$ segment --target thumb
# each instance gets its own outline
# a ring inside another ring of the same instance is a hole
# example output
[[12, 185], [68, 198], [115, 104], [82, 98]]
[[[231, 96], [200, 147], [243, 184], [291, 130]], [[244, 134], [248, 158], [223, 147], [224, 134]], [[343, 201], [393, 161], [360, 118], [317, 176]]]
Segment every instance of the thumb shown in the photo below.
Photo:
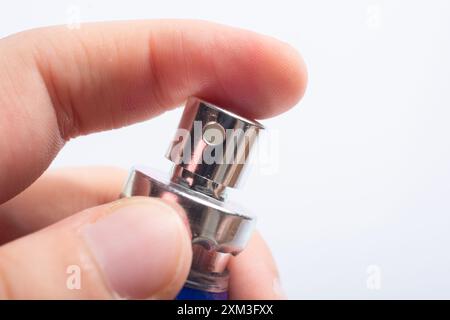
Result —
[[174, 298], [187, 278], [192, 258], [190, 238], [186, 225], [183, 221], [184, 214], [181, 208], [159, 199], [136, 197], [117, 201], [113, 203], [85, 210], [43, 230], [19, 239], [0, 247], [0, 298], [15, 299], [51, 298], [62, 299], [108, 299], [112, 298], [151, 299], [169, 299]]

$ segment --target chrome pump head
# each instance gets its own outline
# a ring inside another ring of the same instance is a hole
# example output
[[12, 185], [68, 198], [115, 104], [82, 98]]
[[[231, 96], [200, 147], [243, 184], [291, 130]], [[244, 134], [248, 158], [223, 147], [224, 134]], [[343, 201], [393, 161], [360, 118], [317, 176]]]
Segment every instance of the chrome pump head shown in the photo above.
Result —
[[244, 214], [242, 209], [225, 200], [225, 191], [227, 187], [235, 188], [242, 179], [242, 175], [248, 164], [248, 158], [262, 125], [255, 121], [249, 120], [200, 99], [193, 97], [188, 99], [176, 134], [166, 155], [174, 164], [170, 178], [165, 178], [150, 169], [143, 167], [137, 167], [132, 170], [121, 196], [151, 196], [177, 202], [186, 212], [192, 234], [193, 260], [190, 274], [186, 286], [208, 291], [225, 291], [228, 281], [227, 264], [231, 255], [237, 255], [246, 245], [253, 229], [254, 219], [250, 216]]
[[166, 155], [168, 159], [175, 163], [172, 173], [172, 181], [182, 184], [190, 188], [220, 200], [223, 196], [226, 187], [236, 188], [241, 180], [242, 174], [247, 165], [250, 152], [259, 132], [263, 127], [259, 122], [249, 120], [197, 98], [190, 98], [187, 103], [179, 125], [177, 133]]

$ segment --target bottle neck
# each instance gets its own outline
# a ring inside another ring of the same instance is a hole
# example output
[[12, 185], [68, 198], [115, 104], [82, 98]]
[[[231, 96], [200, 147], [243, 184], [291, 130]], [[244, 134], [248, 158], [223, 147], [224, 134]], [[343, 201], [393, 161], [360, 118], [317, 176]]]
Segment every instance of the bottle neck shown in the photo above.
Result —
[[203, 177], [196, 174], [186, 169], [179, 165], [173, 165], [171, 173], [171, 182], [181, 185], [185, 187], [201, 193], [208, 196], [220, 201], [224, 201], [226, 197], [226, 186], [222, 185]]

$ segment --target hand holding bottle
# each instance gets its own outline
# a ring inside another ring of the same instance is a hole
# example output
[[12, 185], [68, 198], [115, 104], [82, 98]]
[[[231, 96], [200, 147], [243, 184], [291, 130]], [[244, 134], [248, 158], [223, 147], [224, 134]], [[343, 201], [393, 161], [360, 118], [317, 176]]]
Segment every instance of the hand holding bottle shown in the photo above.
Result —
[[[274, 39], [246, 31], [205, 22], [169, 20], [86, 24], [79, 29], [69, 29], [63, 26], [26, 31], [0, 40], [0, 298], [15, 299], [40, 298], [66, 299], [153, 298], [170, 299], [175, 297], [186, 279], [192, 256], [189, 234], [182, 209], [171, 203], [156, 199], [136, 198], [116, 200], [125, 178], [124, 171], [111, 168], [83, 168], [45, 171], [65, 142], [80, 135], [119, 127], [153, 117], [180, 104], [190, 95], [196, 95], [234, 108], [236, 112], [254, 118], [271, 117], [286, 110], [301, 98], [306, 84], [306, 72], [302, 60], [291, 47]], [[256, 232], [246, 250], [230, 262], [230, 299], [273, 299], [282, 298], [275, 264], [262, 238]]]

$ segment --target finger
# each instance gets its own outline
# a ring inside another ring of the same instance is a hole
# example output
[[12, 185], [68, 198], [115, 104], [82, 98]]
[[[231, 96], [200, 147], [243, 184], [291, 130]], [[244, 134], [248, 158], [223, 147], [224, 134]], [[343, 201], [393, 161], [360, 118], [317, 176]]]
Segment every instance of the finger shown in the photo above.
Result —
[[41, 231], [19, 239], [0, 247], [0, 298], [15, 299], [88, 299], [133, 298], [170, 299], [175, 297], [185, 281], [189, 271], [192, 253], [189, 235], [180, 215], [181, 209], [159, 199], [151, 198], [131, 198], [86, 210]]
[[296, 103], [304, 91], [306, 80], [306, 70], [297, 52], [287, 45], [268, 37], [242, 30], [205, 22], [168, 20], [87, 24], [76, 30], [60, 27], [47, 28], [28, 31], [0, 40], [0, 151], [0, 202], [10, 198], [35, 180], [45, 169], [66, 140], [82, 134], [119, 127], [154, 116], [181, 103], [188, 95], [197, 95], [211, 101], [231, 108], [245, 116], [260, 118], [280, 113]]
[[232, 258], [229, 266], [230, 272], [230, 277], [229, 294], [231, 299], [239, 300], [242, 299], [257, 300], [261, 299], [268, 300], [287, 299], [282, 289], [277, 269], [269, 248], [259, 233], [255, 232], [245, 250], [237, 256]]
[[81, 167], [77, 168], [54, 169], [46, 172], [29, 187], [18, 195], [0, 206], [0, 244], [5, 243], [48, 226], [77, 212], [85, 209], [107, 203], [118, 199], [126, 177], [126, 171], [118, 168], [108, 167]]

